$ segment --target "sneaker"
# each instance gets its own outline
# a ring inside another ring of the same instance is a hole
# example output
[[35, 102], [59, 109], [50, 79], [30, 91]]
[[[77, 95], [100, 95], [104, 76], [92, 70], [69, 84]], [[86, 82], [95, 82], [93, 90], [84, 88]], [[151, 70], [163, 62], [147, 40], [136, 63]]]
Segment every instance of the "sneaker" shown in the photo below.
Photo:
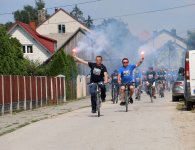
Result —
[[138, 99], [137, 95], [135, 98], [136, 99]]
[[133, 104], [133, 98], [130, 98], [130, 103]]
[[92, 110], [92, 113], [96, 113], [96, 110]]
[[121, 102], [120, 105], [123, 106], [125, 105], [125, 102]]

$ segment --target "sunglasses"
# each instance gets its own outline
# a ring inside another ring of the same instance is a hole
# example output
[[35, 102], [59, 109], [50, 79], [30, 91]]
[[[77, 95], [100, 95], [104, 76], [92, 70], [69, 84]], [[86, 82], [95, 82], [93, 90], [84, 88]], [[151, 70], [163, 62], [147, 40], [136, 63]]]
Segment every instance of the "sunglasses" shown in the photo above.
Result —
[[123, 62], [123, 64], [128, 64], [130, 62]]

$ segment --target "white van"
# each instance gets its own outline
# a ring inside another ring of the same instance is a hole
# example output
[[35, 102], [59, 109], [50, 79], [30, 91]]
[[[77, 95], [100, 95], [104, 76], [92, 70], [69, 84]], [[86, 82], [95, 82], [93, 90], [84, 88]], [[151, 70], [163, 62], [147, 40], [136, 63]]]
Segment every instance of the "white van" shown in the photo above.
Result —
[[187, 110], [191, 110], [195, 104], [195, 50], [190, 50], [186, 52], [185, 61], [185, 74], [184, 87], [184, 91], [185, 103]]

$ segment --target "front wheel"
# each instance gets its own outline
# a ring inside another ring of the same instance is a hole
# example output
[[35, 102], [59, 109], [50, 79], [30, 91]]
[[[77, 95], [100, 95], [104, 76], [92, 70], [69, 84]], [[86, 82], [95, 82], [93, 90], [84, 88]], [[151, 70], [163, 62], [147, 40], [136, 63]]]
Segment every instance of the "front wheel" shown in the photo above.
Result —
[[151, 103], [153, 103], [153, 90], [151, 86], [150, 91], [150, 95]]
[[100, 102], [100, 95], [98, 93], [97, 98], [97, 103], [96, 101], [97, 105], [98, 117], [100, 117], [100, 107], [101, 103]]
[[128, 112], [128, 106], [129, 102], [128, 91], [125, 91], [125, 102], [126, 112]]

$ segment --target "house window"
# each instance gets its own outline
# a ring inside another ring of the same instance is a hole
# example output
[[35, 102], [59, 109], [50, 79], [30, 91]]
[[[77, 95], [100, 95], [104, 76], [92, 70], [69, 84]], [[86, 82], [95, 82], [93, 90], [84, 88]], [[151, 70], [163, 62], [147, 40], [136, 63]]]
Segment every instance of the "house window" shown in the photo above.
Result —
[[65, 25], [64, 24], [60, 24], [59, 26], [58, 24], [58, 32], [61, 33], [65, 33]]
[[23, 45], [23, 53], [33, 53], [33, 46], [31, 45]]

